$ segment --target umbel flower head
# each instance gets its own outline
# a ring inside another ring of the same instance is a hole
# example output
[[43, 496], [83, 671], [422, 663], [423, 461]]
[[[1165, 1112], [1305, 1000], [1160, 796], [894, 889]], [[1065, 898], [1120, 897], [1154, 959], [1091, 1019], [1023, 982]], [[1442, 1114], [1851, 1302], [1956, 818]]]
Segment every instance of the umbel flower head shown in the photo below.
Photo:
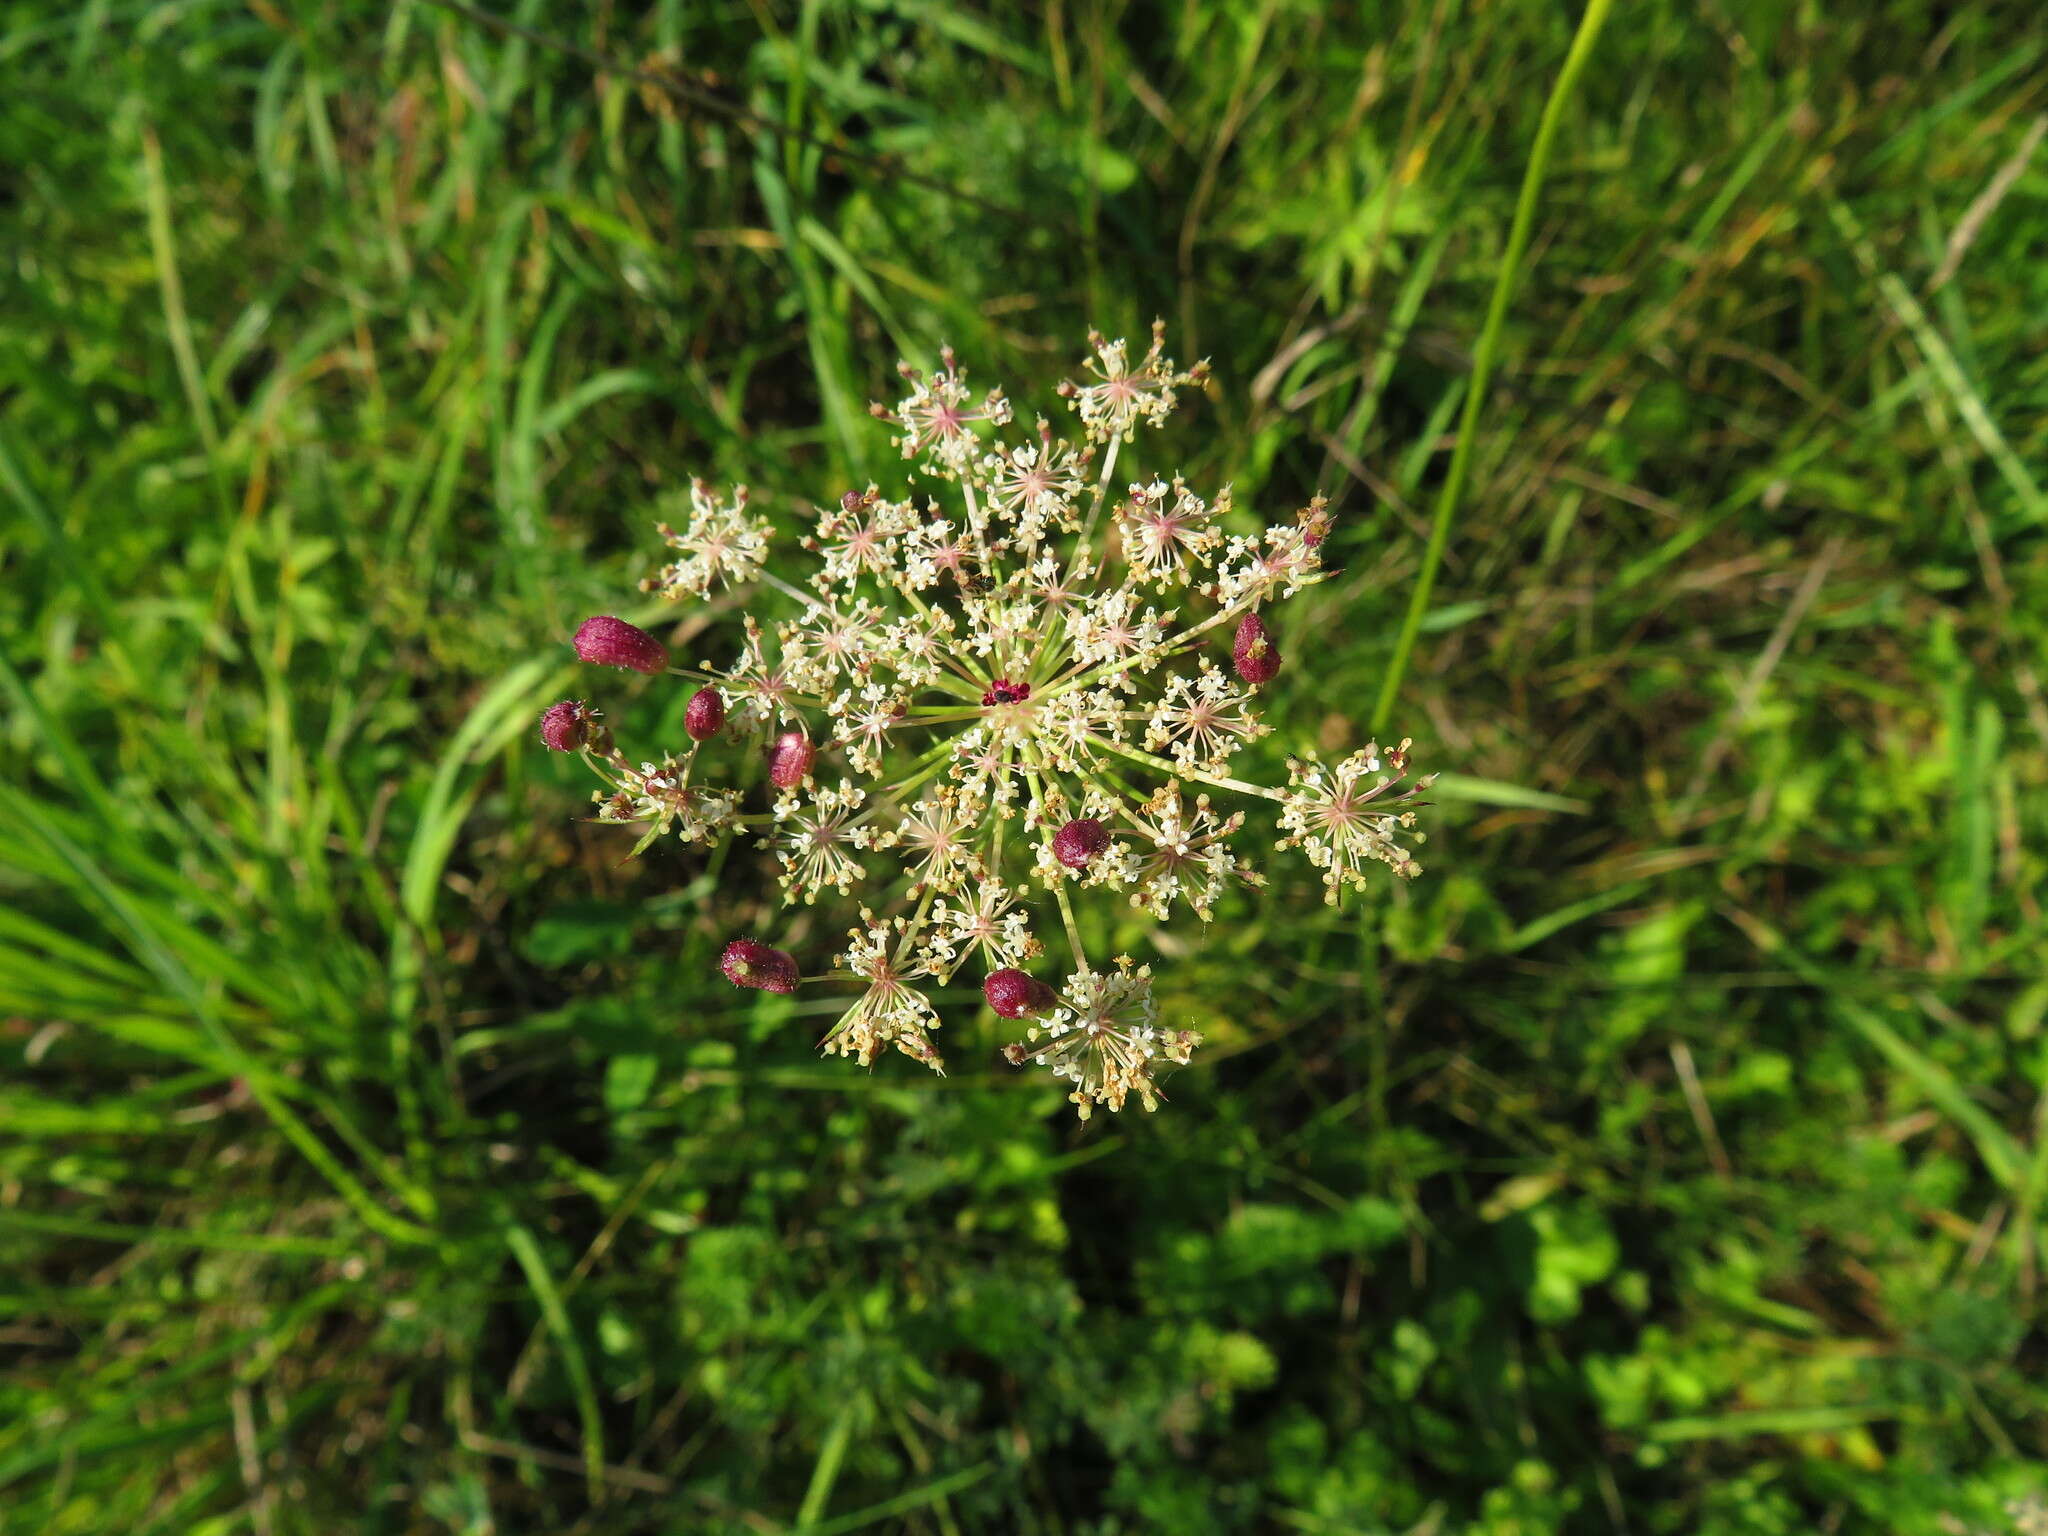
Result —
[[[1060, 437], [1043, 417], [1021, 431], [1001, 390], [973, 391], [950, 349], [929, 376], [904, 365], [902, 398], [872, 411], [894, 427], [908, 483], [887, 491], [875, 483], [828, 497], [802, 544], [815, 563], [802, 585], [771, 570], [772, 527], [738, 487], [727, 497], [694, 483], [682, 525], [658, 528], [673, 557], [641, 585], [678, 602], [698, 602], [714, 588], [756, 586], [783, 617], [743, 616], [732, 649], [695, 667], [675, 666], [655, 636], [610, 615], [589, 619], [574, 637], [583, 661], [687, 680], [683, 750], [633, 762], [582, 702], [556, 704], [541, 724], [547, 746], [580, 751], [602, 779], [597, 818], [700, 844], [750, 834], [776, 858], [787, 904], [858, 895], [859, 920], [837, 955], [802, 960], [753, 935], [732, 937], [719, 963], [734, 985], [783, 993], [812, 986], [848, 993], [822, 1048], [869, 1064], [890, 1048], [941, 1071], [933, 990], [978, 973], [988, 1008], [1026, 1031], [1004, 1054], [1064, 1078], [1079, 1112], [1159, 1102], [1158, 1072], [1188, 1060], [1201, 1037], [1160, 1020], [1150, 967], [1120, 956], [1099, 964], [1084, 951], [1075, 903], [1108, 890], [1163, 924], [1187, 912], [1204, 923], [1229, 887], [1264, 883], [1238, 843], [1248, 808], [1269, 801], [1282, 839], [1323, 872], [1329, 901], [1380, 867], [1411, 878], [1420, 780], [1408, 779], [1408, 746], [1367, 745], [1337, 762], [1291, 761], [1285, 787], [1234, 777], [1235, 755], [1265, 733], [1262, 690], [1283, 670], [1275, 609], [1325, 575], [1320, 553], [1331, 522], [1323, 499], [1260, 529], [1221, 487], [1209, 493], [1133, 466], [1138, 442], [1207, 371], [1174, 363], [1157, 325], [1144, 354], [1092, 333], [1083, 376], [1060, 386], [1079, 433]], [[1043, 934], [1067, 951], [1055, 965]]]

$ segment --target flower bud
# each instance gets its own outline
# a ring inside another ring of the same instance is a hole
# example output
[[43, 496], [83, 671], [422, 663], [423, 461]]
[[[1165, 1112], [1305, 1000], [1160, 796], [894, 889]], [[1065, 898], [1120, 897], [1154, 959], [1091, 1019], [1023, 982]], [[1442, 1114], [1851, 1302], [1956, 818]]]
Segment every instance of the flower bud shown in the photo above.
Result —
[[1236, 630], [1232, 648], [1233, 667], [1241, 679], [1255, 686], [1268, 682], [1279, 670], [1282, 657], [1263, 621], [1255, 614], [1245, 614]]
[[735, 986], [785, 994], [793, 993], [800, 978], [796, 961], [789, 953], [768, 946], [754, 939], [740, 938], [730, 942], [722, 952], [720, 970]]
[[1085, 868], [1110, 845], [1110, 834], [1099, 819], [1083, 817], [1069, 821], [1055, 834], [1052, 845], [1055, 858], [1064, 866], [1074, 869]]
[[1015, 968], [1003, 968], [989, 974], [984, 982], [984, 995], [990, 1007], [1000, 1016], [1011, 1019], [1042, 1014], [1050, 1010], [1057, 1002], [1057, 996], [1049, 985]]
[[631, 624], [612, 616], [596, 616], [586, 620], [575, 633], [574, 646], [579, 659], [587, 663], [631, 669], [646, 674], [661, 673], [668, 665], [668, 651], [654, 636]]
[[568, 752], [578, 751], [592, 743], [594, 714], [582, 701], [564, 700], [547, 707], [540, 719], [540, 737], [546, 747], [553, 751]]
[[724, 725], [726, 714], [725, 704], [721, 694], [715, 686], [707, 685], [692, 695], [686, 707], [684, 729], [693, 741], [702, 742], [718, 734]]
[[789, 789], [796, 787], [809, 775], [816, 755], [816, 749], [807, 736], [799, 731], [789, 731], [778, 737], [769, 752], [769, 777], [778, 788]]

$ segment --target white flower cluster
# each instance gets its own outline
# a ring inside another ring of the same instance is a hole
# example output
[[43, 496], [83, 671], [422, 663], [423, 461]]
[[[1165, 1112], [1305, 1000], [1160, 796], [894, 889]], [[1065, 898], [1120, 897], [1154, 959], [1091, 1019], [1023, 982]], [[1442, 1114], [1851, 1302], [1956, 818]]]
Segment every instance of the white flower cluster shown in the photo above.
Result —
[[[671, 671], [696, 680], [689, 753], [635, 769], [608, 741], [586, 751], [609, 783], [599, 815], [701, 842], [746, 825], [776, 854], [787, 901], [901, 889], [901, 903], [885, 918], [866, 910], [834, 969], [804, 980], [859, 988], [823, 1045], [868, 1064], [889, 1045], [939, 1070], [935, 1013], [919, 983], [947, 984], [969, 962], [985, 969], [990, 1004], [1030, 1029], [1010, 1059], [1039, 1062], [1070, 1081], [1079, 1108], [1157, 1103], [1156, 1067], [1186, 1060], [1199, 1037], [1158, 1027], [1149, 966], [1091, 966], [1072, 911], [1077, 888], [1112, 889], [1161, 922], [1181, 906], [1205, 920], [1231, 886], [1263, 883], [1232, 844], [1246, 816], [1213, 808], [1210, 792], [1276, 803], [1283, 838], [1324, 871], [1332, 898], [1376, 862], [1409, 876], [1418, 868], [1395, 834], [1411, 827], [1420, 782], [1406, 780], [1406, 749], [1366, 749], [1334, 765], [1293, 763], [1285, 790], [1232, 778], [1232, 758], [1264, 733], [1257, 691], [1281, 662], [1260, 610], [1320, 580], [1329, 517], [1319, 498], [1287, 522], [1243, 532], [1228, 486], [1202, 496], [1177, 476], [1131, 475], [1125, 460], [1142, 429], [1159, 425], [1205, 370], [1172, 362], [1157, 326], [1145, 354], [1093, 334], [1086, 378], [1061, 386], [1082, 430], [1080, 442], [1059, 440], [1046, 420], [1013, 440], [1011, 406], [998, 389], [976, 395], [949, 349], [931, 376], [904, 367], [905, 395], [874, 413], [890, 423], [914, 480], [894, 499], [874, 484], [828, 505], [803, 543], [819, 563], [804, 587], [768, 570], [769, 522], [749, 513], [745, 488], [723, 501], [696, 483], [685, 528], [659, 530], [678, 556], [642, 585], [676, 599], [754, 580], [790, 607], [772, 626], [747, 617], [735, 656]], [[1057, 991], [1024, 973], [1046, 950], [1034, 926], [1056, 910], [1073, 963]], [[765, 810], [741, 813], [748, 783], [770, 780]], [[692, 785], [700, 757], [725, 784]]]
[[1005, 1056], [1016, 1066], [1028, 1060], [1075, 1084], [1069, 1097], [1085, 1120], [1098, 1102], [1117, 1112], [1134, 1091], [1148, 1110], [1156, 1109], [1160, 1097], [1152, 1075], [1157, 1062], [1185, 1064], [1202, 1037], [1191, 1031], [1161, 1030], [1157, 1025], [1157, 1006], [1151, 990], [1149, 965], [1133, 968], [1129, 957], [1119, 957], [1114, 971], [1099, 973], [1085, 968], [1073, 975], [1059, 1003], [1027, 1029], [1027, 1041], [1006, 1047]]
[[647, 828], [635, 854], [660, 836], [674, 830], [685, 842], [713, 840], [734, 824], [739, 795], [731, 790], [691, 785], [690, 780], [696, 765], [694, 752], [680, 759], [665, 753], [661, 763], [644, 762], [635, 768], [618, 758], [607, 765], [611, 791], [597, 795], [599, 821], [640, 824]]
[[[1373, 743], [1333, 765], [1289, 760], [1290, 787], [1283, 799], [1279, 824], [1289, 834], [1278, 846], [1301, 848], [1312, 863], [1325, 871], [1326, 901], [1334, 904], [1343, 885], [1365, 889], [1370, 865], [1381, 862], [1406, 878], [1420, 873], [1420, 867], [1397, 837], [1414, 826], [1415, 816], [1407, 794], [1401, 792], [1411, 740], [1403, 739], [1398, 747], [1383, 752]], [[1421, 842], [1422, 835], [1410, 833], [1410, 842]]]
[[714, 583], [730, 586], [748, 582], [763, 568], [772, 530], [765, 520], [747, 515], [749, 492], [745, 486], [736, 487], [731, 504], [717, 502], [709, 486], [702, 479], [693, 481], [689, 495], [691, 516], [680, 534], [665, 522], [657, 525], [657, 532], [682, 556], [642, 583], [642, 589], [672, 597], [705, 595]]

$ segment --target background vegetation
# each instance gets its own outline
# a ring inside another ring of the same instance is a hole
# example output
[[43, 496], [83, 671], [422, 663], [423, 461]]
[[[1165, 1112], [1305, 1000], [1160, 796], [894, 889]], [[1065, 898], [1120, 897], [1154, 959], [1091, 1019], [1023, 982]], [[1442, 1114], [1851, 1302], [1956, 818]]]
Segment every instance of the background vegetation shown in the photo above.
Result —
[[[2048, 480], [2048, 39], [2032, 2], [1642, 0], [1617, 7], [1563, 123], [1455, 530], [1396, 713], [1423, 763], [1458, 774], [1414, 886], [1332, 911], [1298, 862], [1173, 951], [1165, 1003], [1215, 1040], [1160, 1114], [1074, 1123], [1046, 1081], [1012, 1075], [964, 998], [948, 1030], [952, 1077], [815, 1062], [812, 1020], [713, 979], [714, 947], [771, 893], [754, 859], [649, 853], [578, 820], [588, 785], [534, 741], [535, 712], [571, 678], [564, 636], [649, 568], [653, 501], [703, 471], [790, 510], [888, 465], [863, 404], [943, 340], [1028, 402], [1076, 362], [1087, 325], [1134, 333], [1158, 313], [1218, 377], [1176, 437], [1191, 476], [1266, 509], [1333, 494], [1343, 575], [1285, 610], [1272, 752], [1361, 736], [1414, 575], [1530, 142], [1577, 13], [1535, 0], [1326, 7], [1305, 0], [500, 4], [531, 36], [426, 0], [0, 0], [0, 1531], [44, 1533], [1231, 1532], [1980, 1532], [2038, 1528], [2048, 1491], [2042, 1224], [2048, 1184], [2043, 886]], [[653, 688], [621, 711], [634, 737], [659, 740], [682, 695]]]

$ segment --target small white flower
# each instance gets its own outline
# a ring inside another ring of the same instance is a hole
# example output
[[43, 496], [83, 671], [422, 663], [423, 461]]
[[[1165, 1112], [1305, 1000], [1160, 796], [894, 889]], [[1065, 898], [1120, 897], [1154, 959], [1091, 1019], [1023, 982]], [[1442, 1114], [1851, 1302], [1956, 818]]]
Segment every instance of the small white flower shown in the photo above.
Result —
[[770, 523], [746, 513], [749, 492], [745, 486], [736, 487], [730, 504], [717, 502], [704, 480], [694, 480], [689, 493], [690, 517], [681, 533], [662, 522], [656, 529], [671, 547], [683, 552], [683, 558], [670, 563], [641, 583], [643, 590], [656, 591], [669, 598], [706, 595], [714, 582], [731, 587], [752, 579], [764, 565], [769, 545]]
[[[1329, 767], [1317, 761], [1289, 761], [1290, 787], [1278, 821], [1289, 834], [1276, 847], [1300, 847], [1312, 863], [1325, 871], [1326, 901], [1334, 904], [1344, 883], [1364, 889], [1371, 864], [1380, 863], [1407, 879], [1420, 873], [1420, 866], [1396, 838], [1413, 827], [1416, 815], [1404, 804], [1429, 785], [1430, 779], [1420, 779], [1382, 806], [1380, 799], [1398, 786], [1407, 766], [1408, 739], [1384, 758], [1394, 774], [1383, 774], [1380, 748], [1372, 744]], [[1421, 834], [1412, 834], [1409, 842], [1422, 842]]]
[[763, 841], [774, 850], [783, 868], [782, 884], [790, 897], [810, 904], [827, 885], [846, 895], [863, 870], [857, 854], [870, 840], [863, 828], [867, 818], [860, 813], [866, 792], [857, 786], [842, 784], [835, 789], [818, 788], [807, 805], [792, 795], [777, 802], [775, 827]]
[[856, 596], [842, 604], [815, 602], [800, 621], [778, 627], [785, 672], [793, 688], [804, 694], [824, 696], [839, 679], [864, 676], [875, 659], [872, 644], [873, 632], [884, 616], [883, 610], [868, 598]]
[[888, 733], [897, 727], [908, 710], [904, 700], [879, 683], [868, 683], [857, 689], [842, 691], [826, 706], [835, 723], [834, 737], [847, 749], [849, 761], [857, 771], [879, 776], [883, 770], [883, 750]]
[[981, 443], [973, 430], [976, 424], [1003, 425], [1011, 420], [1011, 409], [999, 390], [990, 390], [978, 404], [972, 398], [950, 347], [942, 349], [942, 368], [928, 378], [903, 364], [899, 370], [911, 388], [893, 412], [875, 406], [875, 414], [898, 424], [903, 429], [895, 441], [905, 459], [922, 459], [928, 472], [956, 479], [967, 475], [980, 455]]
[[609, 766], [614, 776], [612, 792], [595, 792], [599, 821], [648, 825], [640, 849], [672, 830], [685, 842], [710, 841], [733, 821], [738, 797], [734, 792], [690, 783], [695, 764], [694, 754], [680, 760], [666, 753], [660, 763], [644, 762], [635, 769], [615, 755]]
[[935, 958], [934, 972], [941, 981], [949, 981], [960, 963], [978, 955], [990, 970], [1022, 964], [1038, 947], [1028, 927], [1028, 914], [1016, 906], [1024, 891], [1013, 892], [992, 880], [972, 887], [955, 905], [942, 898], [935, 904], [932, 915]]
[[983, 869], [977, 849], [986, 800], [973, 791], [940, 786], [928, 789], [915, 804], [903, 812], [901, 822], [887, 833], [887, 847], [899, 849], [915, 885], [949, 892]]
[[1292, 597], [1303, 588], [1323, 580], [1327, 574], [1321, 566], [1320, 546], [1328, 518], [1319, 500], [1303, 511], [1295, 525], [1269, 526], [1261, 537], [1232, 536], [1219, 563], [1215, 594], [1226, 607], [1250, 607], [1278, 598]]
[[1090, 456], [1087, 450], [1053, 442], [1048, 424], [1041, 418], [1038, 423], [1040, 441], [1012, 447], [986, 456], [981, 467], [992, 505], [1011, 520], [1010, 541], [1022, 549], [1033, 549], [1055, 530], [1073, 531], [1079, 527], [1074, 505], [1086, 486], [1085, 476]]
[[1085, 1120], [1097, 1103], [1119, 1112], [1134, 1091], [1148, 1111], [1156, 1109], [1161, 1097], [1153, 1076], [1160, 1063], [1185, 1064], [1203, 1037], [1192, 1031], [1159, 1029], [1148, 965], [1133, 969], [1129, 957], [1119, 957], [1114, 971], [1098, 972], [1085, 968], [1070, 976], [1057, 1008], [1041, 1022], [1028, 1028], [1026, 1042], [1006, 1047], [1006, 1055], [1017, 1065], [1029, 1059], [1075, 1084], [1069, 1097]]
[[1205, 658], [1196, 677], [1175, 676], [1167, 680], [1149, 718], [1145, 745], [1152, 751], [1166, 751], [1184, 771], [1220, 774], [1227, 770], [1230, 758], [1247, 742], [1269, 733], [1271, 729], [1255, 716], [1253, 694], [1231, 682], [1216, 666]]
[[821, 1049], [834, 1054], [856, 1056], [862, 1066], [871, 1066], [880, 1050], [889, 1044], [943, 1075], [943, 1062], [927, 1033], [940, 1022], [930, 1004], [911, 983], [930, 974], [913, 956], [904, 919], [876, 919], [870, 910], [861, 909], [862, 926], [850, 931], [850, 945], [838, 961], [849, 974], [865, 983], [865, 990], [820, 1042]]
[[864, 577], [891, 578], [900, 560], [900, 541], [919, 526], [918, 515], [910, 503], [883, 500], [872, 485], [865, 494], [850, 494], [819, 517], [817, 536], [807, 539], [805, 544], [823, 554], [823, 566], [814, 583], [822, 593], [834, 586], [851, 588]]
[[800, 648], [794, 648], [787, 656], [770, 659], [760, 625], [749, 615], [744, 618], [744, 642], [740, 657], [720, 678], [720, 687], [728, 705], [730, 723], [741, 733], [764, 731], [776, 725], [800, 721], [807, 691], [798, 683], [812, 664]]
[[928, 521], [921, 522], [906, 535], [902, 550], [902, 586], [908, 591], [923, 592], [947, 579], [957, 588], [969, 584], [977, 564], [977, 552], [971, 535], [962, 527], [942, 517], [935, 516]]
[[1219, 490], [1214, 507], [1197, 497], [1177, 475], [1170, 487], [1162, 481], [1131, 485], [1128, 500], [1115, 509], [1127, 561], [1138, 576], [1162, 588], [1184, 584], [1209, 562], [1222, 537], [1212, 524], [1230, 509], [1230, 488]]
[[1131, 903], [1164, 922], [1174, 901], [1186, 904], [1205, 922], [1211, 920], [1214, 903], [1230, 883], [1261, 885], [1265, 879], [1242, 864], [1229, 846], [1229, 839], [1244, 822], [1242, 811], [1219, 819], [1211, 809], [1209, 795], [1199, 795], [1191, 812], [1183, 806], [1179, 783], [1168, 783], [1143, 809], [1123, 812], [1137, 838], [1125, 844], [1130, 862], [1128, 881], [1135, 887]]
[[1161, 426], [1175, 408], [1177, 387], [1202, 381], [1207, 373], [1206, 361], [1184, 371], [1164, 355], [1164, 322], [1155, 322], [1149, 352], [1133, 367], [1125, 340], [1109, 340], [1091, 331], [1089, 341], [1094, 353], [1087, 366], [1098, 382], [1089, 385], [1071, 384], [1064, 388], [1092, 441], [1130, 438], [1138, 425]]
[[1085, 665], [1134, 663], [1148, 668], [1157, 663], [1167, 638], [1167, 628], [1176, 616], [1172, 610], [1163, 614], [1149, 606], [1139, 612], [1139, 596], [1134, 590], [1124, 589], [1105, 594], [1067, 611], [1063, 616], [1075, 659]]

